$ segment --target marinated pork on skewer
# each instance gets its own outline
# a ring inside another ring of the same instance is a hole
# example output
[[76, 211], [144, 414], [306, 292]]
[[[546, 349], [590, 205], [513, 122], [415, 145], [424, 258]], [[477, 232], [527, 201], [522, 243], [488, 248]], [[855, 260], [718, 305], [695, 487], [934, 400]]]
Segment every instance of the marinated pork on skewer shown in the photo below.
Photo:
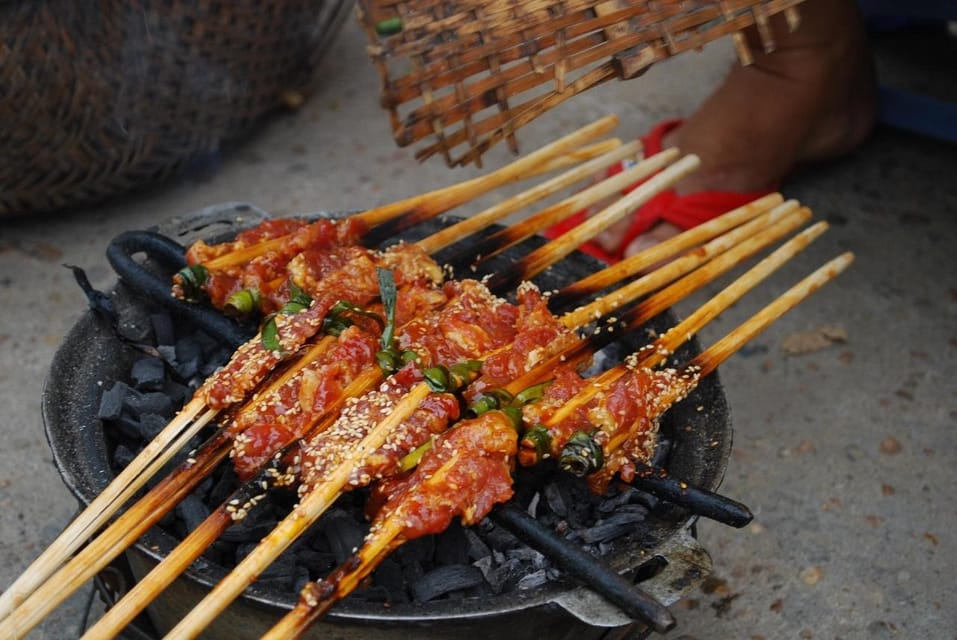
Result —
[[[517, 452], [512, 417], [494, 409], [472, 420], [463, 421], [437, 438], [411, 476], [379, 487], [385, 497], [364, 544], [357, 554], [320, 583], [310, 583], [303, 589], [297, 606], [262, 638], [269, 640], [298, 638], [336, 603], [351, 592], [389, 553], [408, 540], [446, 527], [454, 516], [460, 517], [464, 525], [479, 521], [495, 504], [508, 500], [512, 496], [511, 474]], [[592, 485], [601, 488], [634, 457], [639, 459], [647, 454], [649, 434], [663, 411], [688, 393], [699, 380], [791, 308], [845, 269], [853, 259], [846, 253], [817, 270], [680, 370], [653, 371], [636, 364], [619, 365], [618, 386], [588, 395], [588, 400], [577, 400], [575, 392], [566, 398], [583, 411], [579, 427], [589, 424], [591, 431], [626, 436], [592, 440], [592, 444], [607, 445], [615, 456], [601, 465], [601, 448], [591, 454], [582, 475], [589, 474]], [[596, 399], [602, 410], [594, 412]], [[615, 403], [619, 409], [607, 411]]]
[[[502, 380], [507, 379], [509, 375], [513, 375], [520, 372], [513, 367], [510, 371], [507, 366], [503, 368], [501, 364], [496, 365], [496, 362], [501, 363], [508, 363], [508, 358], [501, 353], [499, 353], [494, 355], [486, 361], [486, 365], [484, 368], [483, 380], [494, 379], [493, 371], [500, 370], [499, 379]], [[573, 317], [568, 317], [563, 319], [566, 325], [575, 327], [574, 322], [586, 322], [592, 319], [591, 313], [586, 313], [575, 318]], [[388, 458], [394, 462], [397, 458], [401, 458], [401, 449], [394, 447], [390, 451], [391, 454]], [[190, 545], [193, 550], [190, 552], [197, 555], [202, 549], [202, 545], [198, 546], [191, 543]], [[708, 255], [707, 251], [703, 252], [695, 252], [696, 260], [701, 258], [704, 255]], [[207, 540], [211, 540], [216, 534], [209, 532], [202, 534], [207, 536]], [[743, 235], [736, 231], [736, 239], [740, 239], [747, 236]], [[171, 564], [177, 562], [178, 560], [174, 558], [170, 558], [169, 561]], [[418, 444], [421, 440], [412, 439], [412, 444]], [[511, 356], [513, 363], [515, 360], [514, 349]], [[238, 501], [242, 504], [246, 504], [247, 500], [243, 499]], [[547, 335], [543, 337], [546, 341], [552, 339]], [[150, 581], [154, 588], [158, 581]], [[383, 449], [380, 449], [380, 458], [386, 457], [381, 453]], [[780, 213], [785, 213], [791, 209], [787, 208]], [[361, 476], [361, 474], [353, 473], [353, 479], [358, 475]], [[745, 229], [746, 232], [751, 232], [755, 229]], [[523, 360], [525, 356], [520, 356], [517, 360]], [[266, 477], [263, 481], [270, 481]], [[409, 342], [410, 338], [404, 338]], [[539, 339], [543, 339], [540, 334]], [[108, 617], [113, 614], [112, 613], [107, 615]], [[422, 438], [421, 434], [417, 437]], [[141, 590], [138, 586], [137, 591]], [[773, 216], [770, 220], [774, 220]], [[458, 326], [462, 326], [461, 322]], [[525, 350], [529, 350], [527, 346]], [[400, 436], [405, 438], [408, 434], [405, 436]], [[160, 571], [159, 567], [156, 571]], [[145, 584], [143, 589], [146, 589]], [[118, 610], [116, 615], [119, 615]], [[626, 300], [624, 297], [622, 300]], [[413, 343], [415, 340], [411, 340]], [[481, 388], [477, 385], [475, 386]]]

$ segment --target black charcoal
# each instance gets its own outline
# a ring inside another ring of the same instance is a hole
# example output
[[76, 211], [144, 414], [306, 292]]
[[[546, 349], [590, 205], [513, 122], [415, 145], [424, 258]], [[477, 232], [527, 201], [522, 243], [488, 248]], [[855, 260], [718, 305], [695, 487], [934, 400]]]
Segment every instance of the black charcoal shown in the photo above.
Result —
[[188, 495], [175, 507], [176, 515], [182, 520], [187, 532], [191, 532], [203, 522], [210, 515], [210, 510], [208, 506], [204, 504], [200, 498], [194, 495]]
[[471, 565], [446, 565], [437, 568], [427, 573], [415, 582], [412, 586], [413, 595], [417, 601], [426, 602], [430, 601], [452, 592], [471, 588], [485, 582], [481, 571]]
[[169, 346], [173, 345], [175, 341], [175, 335], [173, 321], [169, 314], [164, 313], [151, 314], [150, 319], [153, 329], [155, 341], [158, 347]]
[[454, 520], [445, 532], [436, 537], [436, 544], [432, 562], [442, 565], [467, 564], [469, 560], [469, 553], [468, 542], [462, 526], [459, 521]]
[[103, 420], [114, 420], [120, 417], [127, 395], [133, 391], [128, 385], [123, 382], [116, 382], [104, 392], [101, 395], [99, 408], [97, 414], [97, 418]]
[[158, 391], [162, 390], [166, 376], [165, 368], [163, 362], [158, 358], [149, 356], [145, 356], [134, 361], [131, 373], [131, 377], [134, 385], [138, 390], [145, 391]]
[[167, 415], [171, 415], [174, 411], [170, 398], [161, 392], [148, 392], [144, 393], [130, 393], [126, 395], [125, 408], [129, 410], [135, 418], [140, 418], [146, 414]]
[[354, 516], [340, 509], [336, 509], [327, 513], [319, 524], [320, 529], [331, 551], [335, 556], [338, 563], [342, 563], [354, 554], [357, 549], [361, 546], [367, 529], [356, 520]]
[[599, 521], [593, 526], [579, 531], [582, 539], [587, 543], [606, 542], [633, 532], [636, 524], [645, 520], [645, 513], [631, 513], [622, 511], [614, 514], [605, 519]]

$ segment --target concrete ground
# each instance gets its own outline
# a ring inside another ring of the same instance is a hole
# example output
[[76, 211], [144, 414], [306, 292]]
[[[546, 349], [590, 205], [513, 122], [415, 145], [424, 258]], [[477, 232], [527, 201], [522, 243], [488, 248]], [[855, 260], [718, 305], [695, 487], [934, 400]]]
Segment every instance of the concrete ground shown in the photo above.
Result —
[[[783, 192], [806, 203], [833, 226], [813, 247], [704, 333], [706, 345], [818, 264], [848, 249], [857, 254], [855, 266], [721, 368], [734, 416], [736, 443], [723, 491], [754, 509], [754, 523], [740, 531], [702, 522], [698, 535], [715, 559], [714, 573], [703, 588], [672, 608], [680, 624], [669, 636], [682, 639], [879, 638], [956, 638], [957, 499], [955, 493], [957, 410], [957, 152], [951, 145], [880, 127], [870, 141], [849, 157], [788, 179]], [[87, 303], [63, 263], [83, 266], [96, 287], [107, 288], [115, 280], [103, 256], [108, 240], [123, 230], [140, 228], [223, 201], [249, 201], [277, 214], [366, 207], [461, 180], [475, 171], [449, 171], [439, 161], [420, 165], [392, 143], [385, 114], [377, 105], [377, 76], [365, 57], [361, 33], [349, 23], [324, 63], [318, 93], [296, 113], [279, 115], [223, 155], [218, 166], [103, 205], [73, 212], [0, 221], [0, 286], [8, 305], [0, 317], [0, 397], [5, 415], [0, 430], [0, 587], [6, 587], [72, 516], [77, 504], [60, 482], [44, 438], [40, 414], [41, 389], [55, 350]], [[637, 82], [614, 84], [576, 99], [519, 133], [526, 151], [609, 112], [621, 115], [620, 136], [636, 136], [661, 118], [688, 113], [720, 79], [732, 53], [726, 42], [658, 66]], [[87, 589], [33, 632], [36, 638], [75, 638], [81, 623]], [[804, 355], [788, 355], [782, 347], [791, 334], [837, 325], [847, 339]], [[922, 66], [899, 68], [904, 51], [881, 66], [886, 74], [939, 86]], [[508, 160], [500, 150], [488, 158], [493, 167]]]

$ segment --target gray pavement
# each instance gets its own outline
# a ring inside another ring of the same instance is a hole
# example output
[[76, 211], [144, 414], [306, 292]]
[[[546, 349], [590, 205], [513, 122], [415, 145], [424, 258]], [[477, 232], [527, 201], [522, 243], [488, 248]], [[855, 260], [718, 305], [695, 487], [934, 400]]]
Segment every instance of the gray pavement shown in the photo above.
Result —
[[[756, 520], [742, 531], [701, 523], [698, 536], [714, 557], [716, 569], [703, 588], [673, 608], [680, 624], [669, 636], [682, 639], [875, 638], [951, 639], [956, 637], [957, 499], [954, 492], [957, 418], [957, 149], [946, 144], [883, 128], [849, 158], [802, 173], [787, 182], [783, 192], [806, 203], [833, 228], [812, 248], [703, 334], [708, 344], [819, 263], [848, 249], [858, 254], [851, 269], [721, 368], [735, 418], [735, 448], [723, 491], [751, 506]], [[62, 263], [84, 266], [96, 287], [108, 288], [115, 280], [102, 254], [110, 237], [220, 202], [248, 201], [276, 214], [362, 208], [441, 186], [476, 172], [447, 170], [439, 161], [420, 165], [392, 142], [385, 113], [379, 109], [377, 79], [365, 56], [359, 30], [349, 23], [325, 61], [317, 94], [296, 113], [279, 115], [223, 155], [215, 172], [181, 178], [98, 207], [0, 222], [0, 289], [6, 300], [0, 320], [0, 394], [5, 417], [0, 423], [0, 585], [6, 587], [71, 517], [77, 505], [58, 478], [43, 434], [39, 407], [44, 378], [63, 335], [85, 309], [85, 300]], [[732, 54], [725, 42], [656, 67], [635, 83], [616, 83], [570, 102], [519, 134], [526, 151], [609, 112], [622, 116], [621, 137], [636, 136], [661, 118], [688, 113], [719, 80]], [[788, 336], [828, 325], [842, 326], [847, 340], [804, 355], [787, 355], [783, 347]], [[32, 638], [75, 638], [87, 590], [47, 620]], [[500, 150], [488, 158], [493, 167], [509, 160]]]

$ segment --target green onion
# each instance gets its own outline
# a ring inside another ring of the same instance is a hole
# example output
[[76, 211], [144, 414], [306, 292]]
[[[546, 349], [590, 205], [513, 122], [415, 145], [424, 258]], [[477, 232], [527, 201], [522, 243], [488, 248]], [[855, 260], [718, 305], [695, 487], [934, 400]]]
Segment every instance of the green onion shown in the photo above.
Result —
[[203, 287], [207, 281], [209, 276], [208, 271], [203, 265], [198, 264], [193, 266], [183, 267], [177, 274], [184, 297], [188, 301], [195, 302], [201, 298], [203, 293]]
[[401, 17], [398, 16], [378, 21], [374, 24], [374, 29], [377, 34], [381, 36], [388, 36], [396, 34], [402, 31], [403, 26]]
[[337, 337], [352, 324], [349, 320], [338, 317], [328, 317], [323, 319], [322, 330], [324, 334]]
[[281, 351], [281, 345], [279, 340], [278, 327], [276, 323], [275, 314], [271, 314], [263, 323], [261, 331], [261, 342], [264, 348], [268, 351]]
[[329, 313], [332, 317], [343, 318], [348, 313], [360, 315], [367, 317], [375, 321], [381, 329], [385, 329], [385, 320], [378, 314], [362, 308], [347, 301], [339, 300], [332, 308]]
[[407, 363], [420, 360], [419, 354], [413, 350], [404, 350], [400, 355], [400, 359], [403, 364], [407, 364]]
[[482, 361], [478, 360], [468, 360], [453, 365], [450, 369], [454, 390], [458, 390], [467, 385], [481, 371]]
[[548, 456], [551, 450], [551, 436], [547, 428], [543, 424], [539, 423], [530, 429], [523, 435], [522, 444], [525, 446], [531, 445], [535, 452], [538, 461]]
[[548, 381], [534, 385], [523, 390], [517, 394], [514, 399], [515, 404], [521, 406], [540, 400], [544, 395], [546, 388], [552, 383], [552, 379]]
[[378, 350], [375, 355], [376, 361], [384, 375], [388, 376], [397, 371], [400, 367], [399, 360], [393, 351], [389, 350]]
[[425, 453], [431, 449], [433, 445], [431, 439], [415, 449], [400, 460], [399, 465], [400, 470], [404, 472], [410, 470], [418, 465]]
[[472, 403], [469, 407], [469, 411], [478, 416], [488, 411], [496, 410], [509, 405], [514, 401], [514, 397], [505, 389], [496, 388], [487, 390], [482, 392], [482, 396]]
[[451, 373], [448, 368], [443, 365], [439, 365], [426, 369], [422, 372], [426, 383], [427, 383], [432, 391], [437, 392], [448, 392], [453, 390], [452, 383]]
[[508, 417], [514, 429], [520, 433], [523, 425], [523, 416], [520, 407], [516, 406], [508, 406], [501, 409], [500, 411]]
[[224, 312], [230, 315], [236, 315], [243, 316], [252, 314], [259, 309], [261, 298], [258, 290], [254, 289], [243, 289], [231, 295], [226, 301], [224, 305]]
[[604, 463], [602, 449], [589, 434], [583, 431], [578, 431], [569, 438], [562, 451], [559, 461], [559, 466], [565, 471], [577, 476], [584, 476], [593, 473], [602, 467]]

